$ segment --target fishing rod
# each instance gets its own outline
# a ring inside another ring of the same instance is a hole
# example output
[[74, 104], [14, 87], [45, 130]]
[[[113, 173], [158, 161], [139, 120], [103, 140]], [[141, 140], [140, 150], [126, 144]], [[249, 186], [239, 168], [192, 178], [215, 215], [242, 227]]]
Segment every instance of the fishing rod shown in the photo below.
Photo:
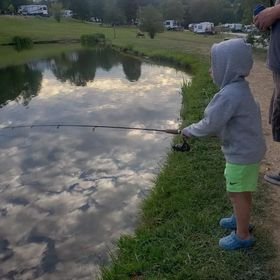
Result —
[[163, 132], [165, 133], [177, 135], [181, 133], [181, 131], [177, 129], [163, 129], [147, 128], [135, 127], [119, 126], [99, 125], [92, 125], [74, 124], [35, 124], [31, 125], [22, 125], [10, 126], [2, 127], [2, 129], [11, 129], [30, 128], [49, 127], [56, 127], [57, 129], [61, 127], [71, 127], [86, 128], [90, 128], [94, 131], [97, 128], [108, 128], [115, 129], [134, 130], [146, 131], [157, 132]]
[[[94, 125], [74, 124], [35, 124], [31, 125], [19, 125], [2, 127], [1, 129], [12, 129], [31, 128], [50, 127], [54, 127], [58, 129], [61, 127], [70, 127], [87, 128], [91, 128], [94, 132], [96, 128], [103, 128], [131, 130], [146, 131], [154, 132], [158, 132], [170, 134], [177, 135], [181, 134], [181, 130], [177, 129], [163, 129], [149, 128], [133, 127], [121, 126], [99, 125]], [[187, 142], [185, 137], [183, 137], [183, 143], [176, 144], [172, 146], [172, 147], [174, 151], [185, 152], [190, 150], [190, 146]]]

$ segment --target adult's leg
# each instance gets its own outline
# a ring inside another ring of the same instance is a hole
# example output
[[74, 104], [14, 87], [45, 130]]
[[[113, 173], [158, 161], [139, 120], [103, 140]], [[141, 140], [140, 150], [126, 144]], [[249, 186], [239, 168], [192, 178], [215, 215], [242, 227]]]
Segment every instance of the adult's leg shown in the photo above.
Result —
[[270, 112], [270, 120], [272, 128], [273, 141], [280, 142], [280, 73], [273, 72], [274, 87], [274, 93], [271, 101]]
[[[274, 88], [274, 92], [271, 100], [269, 114], [269, 123], [271, 123], [273, 140], [277, 142], [280, 142], [280, 73], [273, 72]], [[264, 176], [264, 179], [269, 182], [276, 185], [280, 185], [280, 174], [279, 172], [277, 173], [269, 173]]]

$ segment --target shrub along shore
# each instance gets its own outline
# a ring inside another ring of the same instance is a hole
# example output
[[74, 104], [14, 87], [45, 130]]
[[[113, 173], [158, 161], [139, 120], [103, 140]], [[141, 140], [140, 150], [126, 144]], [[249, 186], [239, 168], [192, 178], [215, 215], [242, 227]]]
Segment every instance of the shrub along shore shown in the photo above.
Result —
[[[106, 280], [117, 279], [123, 280], [128, 279], [149, 279], [170, 280], [175, 279], [202, 280], [206, 279], [221, 280], [266, 280], [277, 279], [272, 276], [267, 265], [273, 256], [273, 251], [269, 239], [269, 235], [262, 226], [261, 221], [265, 214], [262, 210], [265, 206], [262, 185], [256, 195], [253, 221], [256, 226], [254, 233], [258, 241], [255, 247], [250, 251], [228, 252], [221, 251], [218, 247], [218, 239], [228, 233], [217, 226], [220, 218], [231, 213], [230, 205], [226, 196], [223, 174], [224, 160], [217, 140], [213, 138], [191, 139], [191, 151], [187, 153], [169, 152], [166, 161], [154, 183], [150, 194], [139, 209], [139, 223], [133, 235], [120, 238], [116, 251], [112, 254], [112, 263], [103, 269], [101, 278]], [[124, 52], [145, 57], [155, 61], [170, 63], [190, 71], [193, 75], [192, 84], [182, 86], [182, 107], [181, 114], [183, 121], [182, 127], [201, 118], [204, 109], [216, 90], [208, 74], [209, 63], [207, 57], [211, 44], [224, 39], [218, 36], [206, 37], [180, 32], [167, 32], [160, 34], [153, 40], [135, 38], [136, 30], [129, 28], [121, 28], [117, 30], [117, 38], [113, 39], [112, 29], [70, 22], [65, 23], [70, 32], [62, 33], [63, 22], [60, 26], [46, 19], [24, 19], [21, 25], [18, 19], [5, 18], [4, 22], [0, 17], [0, 24], [7, 21], [5, 32], [0, 30], [1, 42], [10, 42], [12, 37], [22, 33], [29, 38], [51, 39], [77, 38], [83, 34], [88, 34], [90, 29], [93, 32], [104, 33], [107, 39], [111, 39], [114, 47]], [[0, 47], [0, 66], [22, 63], [38, 58], [53, 55], [64, 50], [78, 49], [78, 45], [53, 45], [51, 46], [37, 46], [32, 50], [16, 52], [9, 47]], [[32, 23], [33, 29], [23, 28]], [[173, 141], [180, 141], [180, 137], [176, 137]]]

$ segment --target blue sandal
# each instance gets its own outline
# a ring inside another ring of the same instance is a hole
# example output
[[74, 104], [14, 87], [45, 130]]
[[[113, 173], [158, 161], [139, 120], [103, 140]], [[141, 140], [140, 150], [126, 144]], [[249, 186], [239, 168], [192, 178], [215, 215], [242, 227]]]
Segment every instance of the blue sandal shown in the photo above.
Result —
[[227, 236], [220, 239], [219, 241], [219, 245], [221, 249], [228, 250], [249, 249], [248, 248], [252, 247], [255, 243], [255, 239], [251, 236], [251, 238], [247, 240], [243, 240], [239, 238], [235, 232], [236, 231], [232, 231], [230, 235]]
[[[236, 219], [234, 215], [230, 216], [232, 217], [226, 218], [222, 218], [219, 223], [221, 227], [227, 229], [232, 230], [236, 230], [237, 226], [236, 221]], [[252, 231], [253, 229], [253, 225], [251, 224], [249, 224], [249, 231]]]

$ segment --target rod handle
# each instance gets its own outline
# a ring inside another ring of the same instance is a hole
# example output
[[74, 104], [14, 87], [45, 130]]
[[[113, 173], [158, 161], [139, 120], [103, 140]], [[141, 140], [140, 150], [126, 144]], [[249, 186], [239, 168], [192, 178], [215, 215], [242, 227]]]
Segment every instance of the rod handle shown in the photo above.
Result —
[[181, 134], [181, 130], [177, 129], [166, 129], [165, 132], [169, 134], [175, 134], [176, 135]]

